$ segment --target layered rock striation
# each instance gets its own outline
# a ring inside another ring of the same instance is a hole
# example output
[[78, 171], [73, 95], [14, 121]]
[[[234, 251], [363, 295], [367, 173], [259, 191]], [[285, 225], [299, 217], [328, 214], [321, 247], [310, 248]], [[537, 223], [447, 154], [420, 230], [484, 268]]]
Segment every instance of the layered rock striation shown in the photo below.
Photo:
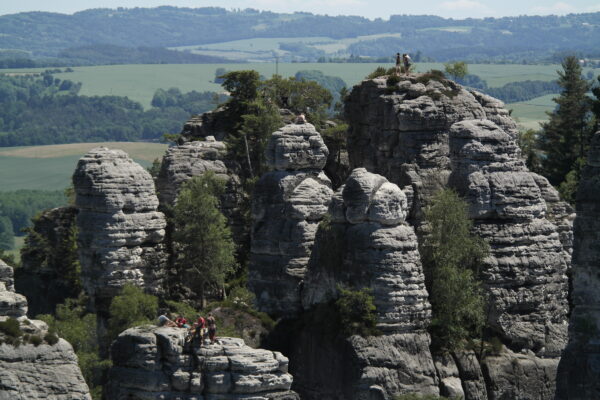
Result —
[[248, 283], [251, 290], [256, 294], [257, 304], [260, 310], [276, 316], [291, 317], [297, 314], [301, 308], [300, 291], [318, 225], [326, 213], [332, 194], [331, 183], [322, 170], [326, 163], [328, 151], [320, 135], [311, 124], [287, 124], [271, 136], [266, 153], [267, 162], [272, 171], [262, 176], [255, 186], [252, 207], [253, 224]]
[[[5, 323], [9, 317], [18, 320], [19, 337], [15, 337], [15, 332], [7, 333], [4, 329], [0, 330], [0, 399], [21, 400], [32, 400], [45, 399], [68, 400], [72, 399], [91, 400], [88, 387], [85, 382], [79, 368], [77, 358], [70, 344], [62, 339], [56, 339], [56, 343], [50, 344], [42, 340], [48, 332], [48, 326], [42, 321], [30, 320], [25, 316], [27, 312], [27, 301], [24, 296], [14, 292], [13, 269], [0, 260], [0, 322]], [[34, 342], [27, 337], [36, 337], [40, 342]]]
[[234, 239], [238, 244], [247, 242], [249, 231], [246, 225], [246, 219], [243, 215], [242, 204], [245, 201], [240, 179], [237, 173], [238, 167], [227, 158], [227, 150], [224, 142], [215, 140], [214, 136], [209, 136], [201, 140], [196, 140], [170, 147], [163, 158], [159, 174], [156, 183], [160, 204], [166, 206], [173, 205], [183, 184], [191, 178], [210, 172], [214, 173], [217, 178], [223, 179], [226, 183], [225, 191], [220, 200], [221, 210], [228, 220], [228, 224], [232, 229]]
[[557, 399], [591, 399], [600, 397], [600, 278], [599, 274], [600, 264], [600, 200], [598, 196], [600, 192], [600, 131], [593, 137], [586, 165], [583, 170], [576, 198], [577, 216], [574, 223], [574, 238], [572, 280], [572, 308], [569, 324], [569, 342], [563, 354], [559, 368], [557, 394]]
[[[344, 186], [336, 192], [330, 207], [327, 221], [321, 224], [307, 271], [302, 294], [306, 311], [319, 304], [327, 303], [337, 298], [339, 285], [355, 289], [370, 288], [377, 308], [378, 320], [377, 327], [382, 332], [381, 336], [341, 338], [336, 339], [345, 343], [342, 349], [322, 349], [317, 353], [299, 350], [293, 362], [299, 361], [303, 371], [311, 363], [329, 365], [328, 372], [305, 379], [302, 370], [297, 374], [299, 390], [309, 398], [319, 398], [319, 393], [345, 399], [390, 398], [394, 395], [406, 393], [439, 394], [437, 375], [429, 348], [430, 340], [427, 329], [432, 315], [418, 251], [417, 238], [413, 228], [405, 222], [409, 207], [407, 197], [399, 187], [382, 176], [370, 173], [363, 168], [353, 170]], [[305, 334], [296, 348], [304, 349], [314, 347], [318, 339]]]
[[90, 151], [79, 160], [73, 179], [76, 196], [75, 206], [79, 211], [77, 217], [79, 254], [82, 268], [82, 282], [87, 293], [94, 301], [96, 310], [100, 312], [106, 311], [110, 300], [127, 282], [143, 288], [150, 293], [157, 294], [163, 292], [162, 283], [165, 273], [166, 257], [163, 241], [165, 233], [166, 221], [164, 215], [157, 211], [158, 201], [153, 180], [149, 173], [121, 150], [109, 150], [103, 146]]
[[216, 344], [199, 346], [185, 342], [186, 330], [177, 328], [164, 328], [145, 326], [129, 329], [119, 335], [111, 347], [111, 357], [114, 364], [109, 373], [108, 398], [140, 400], [152, 399], [207, 400], [234, 400], [241, 399], [264, 400], [299, 400], [298, 395], [291, 391], [292, 377], [288, 372], [288, 359], [279, 353], [261, 349], [254, 349], [245, 345], [242, 339], [220, 338]]
[[[454, 361], [466, 398], [503, 397], [550, 399], [554, 392], [554, 375], [561, 351], [566, 344], [566, 334], [568, 279], [572, 241], [572, 209], [562, 201], [546, 179], [527, 170], [516, 143], [518, 128], [500, 101], [477, 92], [467, 90], [453, 82], [425, 74], [417, 74], [402, 78], [398, 84], [388, 87], [385, 78], [364, 81], [353, 89], [345, 109], [349, 122], [348, 151], [352, 167], [364, 167], [370, 172], [381, 174], [401, 187], [413, 202], [407, 218], [420, 236], [426, 234], [421, 212], [438, 190], [449, 187], [456, 189], [468, 201], [476, 232], [489, 243], [491, 252], [482, 271], [482, 277], [492, 305], [489, 318], [492, 334], [498, 336], [507, 347], [504, 352], [523, 352], [515, 362], [521, 367], [510, 370], [505, 356], [483, 360], [471, 356], [477, 366], [462, 368], [457, 356]], [[514, 388], [524, 380], [516, 373], [545, 378], [529, 380], [533, 386]], [[456, 375], [445, 374], [449, 383], [447, 393]]]

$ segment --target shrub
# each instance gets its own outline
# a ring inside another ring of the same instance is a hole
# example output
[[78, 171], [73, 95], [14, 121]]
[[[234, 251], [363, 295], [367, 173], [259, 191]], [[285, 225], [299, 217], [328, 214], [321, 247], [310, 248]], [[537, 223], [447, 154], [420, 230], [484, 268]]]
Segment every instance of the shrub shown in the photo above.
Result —
[[44, 339], [49, 345], [54, 345], [59, 342], [59, 338], [57, 335], [54, 331], [50, 330], [45, 334]]
[[365, 79], [373, 79], [387, 75], [387, 69], [381, 66], [378, 66], [375, 70], [368, 75], [367, 75]]
[[380, 334], [376, 326], [377, 322], [376, 308], [373, 302], [373, 297], [369, 288], [365, 288], [358, 290], [350, 290], [339, 287], [340, 297], [334, 302], [338, 312], [340, 324], [340, 332], [346, 336], [359, 335], [364, 337], [378, 335]]
[[113, 298], [109, 310], [108, 330], [110, 341], [114, 340], [122, 331], [134, 326], [154, 323], [158, 309], [158, 299], [154, 296], [145, 294], [141, 288], [128, 284], [123, 287], [120, 295]]
[[400, 81], [400, 77], [397, 75], [391, 75], [387, 78], [386, 83], [387, 87], [390, 88], [394, 88]]
[[439, 70], [431, 70], [417, 77], [416, 81], [425, 85], [431, 81], [432, 80], [437, 81], [443, 83], [446, 87], [446, 78], [445, 73]]
[[20, 338], [23, 334], [20, 328], [20, 325], [17, 319], [10, 317], [6, 321], [0, 322], [0, 331], [6, 335], [11, 338]]
[[43, 343], [43, 338], [38, 335], [33, 335], [31, 336], [30, 336], [28, 341], [36, 347]]

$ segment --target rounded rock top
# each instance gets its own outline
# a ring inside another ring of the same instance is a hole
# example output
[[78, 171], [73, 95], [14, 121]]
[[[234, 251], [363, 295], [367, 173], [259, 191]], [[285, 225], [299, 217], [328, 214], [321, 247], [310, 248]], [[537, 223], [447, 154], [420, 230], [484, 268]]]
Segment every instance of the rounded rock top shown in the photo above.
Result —
[[265, 155], [268, 164], [272, 169], [281, 171], [290, 170], [322, 170], [325, 166], [329, 152], [321, 136], [312, 124], [308, 123], [302, 124], [288, 124], [272, 134], [267, 147]]

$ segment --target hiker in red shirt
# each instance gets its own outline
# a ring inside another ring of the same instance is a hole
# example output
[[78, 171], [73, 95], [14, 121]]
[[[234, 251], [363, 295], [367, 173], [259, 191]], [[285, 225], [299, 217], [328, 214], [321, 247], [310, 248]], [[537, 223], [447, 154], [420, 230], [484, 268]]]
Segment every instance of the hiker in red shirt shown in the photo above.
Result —
[[175, 322], [179, 328], [189, 328], [189, 325], [187, 325], [187, 320], [183, 317], [181, 315], [176, 318]]

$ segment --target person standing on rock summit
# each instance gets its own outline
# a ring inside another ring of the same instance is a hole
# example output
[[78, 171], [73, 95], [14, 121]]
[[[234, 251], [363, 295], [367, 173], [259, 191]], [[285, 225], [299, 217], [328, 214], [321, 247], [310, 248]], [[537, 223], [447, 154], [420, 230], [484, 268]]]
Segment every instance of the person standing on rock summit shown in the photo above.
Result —
[[411, 64], [411, 60], [410, 56], [406, 53], [404, 53], [402, 58], [403, 60], [405, 74], [408, 75], [410, 71]]
[[396, 54], [396, 58], [395, 71], [396, 75], [400, 76], [401, 74], [401, 68], [402, 62], [401, 58], [400, 53], [398, 53]]
[[208, 329], [208, 333], [211, 344], [215, 344], [216, 328], [216, 322], [214, 317], [211, 312], [210, 314], [209, 312], [207, 319], [206, 317], [206, 321]]

